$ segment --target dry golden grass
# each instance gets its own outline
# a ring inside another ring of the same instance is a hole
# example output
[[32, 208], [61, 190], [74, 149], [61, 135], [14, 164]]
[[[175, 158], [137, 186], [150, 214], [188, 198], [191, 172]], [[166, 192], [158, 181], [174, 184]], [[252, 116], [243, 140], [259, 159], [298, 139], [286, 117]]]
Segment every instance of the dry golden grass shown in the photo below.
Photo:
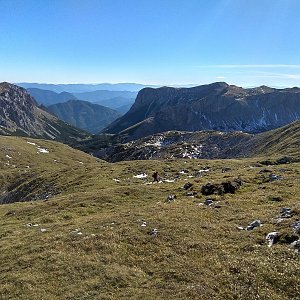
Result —
[[[51, 186], [58, 194], [43, 200], [0, 205], [0, 299], [211, 299], [300, 299], [300, 269], [299, 254], [290, 249], [288, 244], [281, 242], [269, 248], [265, 240], [266, 233], [277, 231], [283, 234], [293, 234], [290, 225], [300, 218], [299, 196], [300, 192], [300, 163], [266, 167], [276, 174], [284, 176], [282, 180], [266, 183], [265, 176], [257, 173], [264, 167], [256, 163], [264, 158], [205, 161], [200, 160], [138, 161], [109, 164], [57, 143], [40, 140], [29, 140], [47, 149], [49, 153], [37, 154], [35, 146], [27, 143], [28, 139], [20, 138], [0, 137], [1, 194], [15, 183], [17, 191], [23, 185], [18, 200], [45, 198], [44, 190]], [[199, 192], [201, 186], [208, 182], [220, 182], [238, 177], [243, 178], [244, 184], [235, 195], [213, 196], [222, 207], [216, 208], [200, 205], [207, 198], [199, 193], [195, 198], [188, 197], [182, 187], [188, 181], [194, 184], [194, 190]], [[276, 219], [281, 207], [291, 207], [295, 212], [294, 216], [277, 224]], [[172, 180], [179, 176], [174, 183], [147, 184], [155, 168], [164, 179]], [[252, 231], [238, 230], [236, 226], [245, 226], [255, 219], [260, 219], [264, 225]], [[201, 177], [188, 177], [207, 166], [212, 169]], [[176, 201], [170, 203], [164, 202], [170, 193], [177, 195]], [[145, 172], [149, 175], [147, 179], [138, 179], [133, 176]], [[149, 231], [156, 227], [160, 233], [156, 236], [149, 235]], [[232, 171], [221, 173], [222, 167], [230, 167]], [[271, 201], [275, 197], [281, 197], [282, 201]], [[181, 169], [188, 170], [187, 174], [180, 174]], [[148, 223], [146, 227], [140, 226], [144, 220]], [[32, 190], [26, 192], [26, 188], [32, 186]], [[40, 225], [28, 227], [28, 223]]]

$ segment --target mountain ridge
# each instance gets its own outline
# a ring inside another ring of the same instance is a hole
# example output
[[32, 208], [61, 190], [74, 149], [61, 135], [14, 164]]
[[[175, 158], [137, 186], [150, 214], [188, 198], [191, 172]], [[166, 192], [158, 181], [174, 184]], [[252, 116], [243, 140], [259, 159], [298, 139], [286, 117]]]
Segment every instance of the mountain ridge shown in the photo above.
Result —
[[103, 130], [104, 133], [116, 133], [129, 131], [129, 138], [133, 140], [139, 138], [152, 134], [172, 130], [187, 131], [208, 130], [231, 131], [242, 131], [252, 133], [256, 133], [273, 129], [277, 127], [283, 126], [300, 118], [300, 89], [296, 88], [280, 89], [276, 89], [263, 86], [255, 88], [245, 89], [222, 82], [218, 82], [212, 84], [189, 88], [180, 88], [164, 87], [156, 89], [150, 88], [145, 88], [139, 92], [135, 102], [129, 111], [122, 117]]

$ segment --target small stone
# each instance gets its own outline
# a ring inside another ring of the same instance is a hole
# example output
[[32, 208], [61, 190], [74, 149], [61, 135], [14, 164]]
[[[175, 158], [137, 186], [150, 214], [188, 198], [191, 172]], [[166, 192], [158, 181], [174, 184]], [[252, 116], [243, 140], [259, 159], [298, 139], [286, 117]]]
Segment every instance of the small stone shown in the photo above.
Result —
[[291, 209], [287, 207], [283, 207], [280, 211], [280, 217], [283, 218], [291, 218], [293, 214]]
[[249, 231], [261, 226], [262, 226], [261, 222], [260, 220], [256, 220], [252, 222], [246, 227], [247, 232], [248, 231]]
[[266, 239], [268, 242], [268, 247], [270, 247], [274, 244], [279, 240], [279, 233], [277, 232], [269, 232], [271, 233], [267, 234]]
[[174, 194], [169, 194], [167, 197], [166, 202], [169, 202], [167, 203], [174, 201], [175, 201], [175, 200], [177, 196]]
[[47, 231], [47, 229], [43, 228], [40, 229], [40, 230], [42, 233]]
[[275, 174], [270, 174], [269, 177], [269, 181], [271, 182], [279, 180], [283, 179], [282, 178], [282, 176], [279, 176]]
[[210, 206], [211, 205], [215, 202], [211, 199], [206, 199], [203, 204], [206, 205]]
[[298, 221], [293, 224], [291, 226], [295, 234], [299, 234], [300, 232], [300, 221]]
[[297, 252], [299, 252], [300, 248], [300, 241], [298, 240], [295, 241], [290, 244], [290, 246]]
[[157, 236], [159, 232], [158, 233], [158, 229], [155, 228], [153, 229], [148, 233], [152, 236]]

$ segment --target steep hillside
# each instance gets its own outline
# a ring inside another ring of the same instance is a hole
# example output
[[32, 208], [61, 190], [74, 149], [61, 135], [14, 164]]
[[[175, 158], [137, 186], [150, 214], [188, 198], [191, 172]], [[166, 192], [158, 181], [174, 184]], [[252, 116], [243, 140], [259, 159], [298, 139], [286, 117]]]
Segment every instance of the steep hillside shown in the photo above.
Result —
[[98, 132], [116, 119], [122, 115], [118, 112], [105, 106], [90, 103], [90, 102], [78, 100], [71, 100], [64, 103], [58, 103], [50, 106], [46, 108], [60, 119], [77, 127], [94, 134]]
[[173, 130], [187, 131], [208, 130], [231, 131], [240, 131], [254, 133], [265, 131], [285, 125], [294, 121], [300, 118], [300, 89], [296, 88], [290, 89], [274, 89], [263, 86], [258, 88], [249, 89], [245, 89], [235, 86], [231, 86], [225, 83], [213, 83], [213, 84], [189, 88], [173, 88], [165, 87], [156, 89], [146, 88], [140, 91], [133, 106], [124, 116], [113, 123], [103, 131], [107, 133], [114, 133], [125, 132], [129, 134], [130, 139], [134, 139], [146, 136], [151, 134]]
[[75, 100], [77, 99], [73, 94], [66, 92], [57, 93], [49, 90], [44, 90], [36, 88], [28, 88], [27, 90], [32, 97], [40, 104], [47, 106], [58, 103], [65, 102], [69, 100]]
[[38, 107], [34, 99], [30, 96], [26, 90], [17, 86], [7, 83], [0, 83], [0, 134], [30, 136], [57, 140], [67, 142], [71, 142], [80, 139], [87, 138], [88, 134], [85, 132], [69, 125], [60, 120], [56, 117]]
[[[298, 196], [300, 192], [299, 172], [300, 164], [264, 166], [258, 162], [262, 159], [224, 160], [199, 160], [177, 159], [162, 161], [139, 161], [110, 164], [55, 142], [25, 138], [0, 136], [0, 198], [7, 204], [0, 205], [0, 283], [0, 298], [24, 300], [81, 299], [259, 299], [285, 300], [300, 299], [299, 256], [291, 244], [300, 238], [295, 226], [300, 217]], [[210, 182], [215, 185], [232, 181], [237, 178], [243, 182], [242, 186], [233, 193], [215, 194], [207, 196], [202, 194], [202, 186]], [[278, 234], [274, 244], [268, 248], [267, 234], [273, 232]], [[158, 171], [161, 181], [152, 184], [152, 172]], [[264, 159], [273, 159], [270, 155]]]

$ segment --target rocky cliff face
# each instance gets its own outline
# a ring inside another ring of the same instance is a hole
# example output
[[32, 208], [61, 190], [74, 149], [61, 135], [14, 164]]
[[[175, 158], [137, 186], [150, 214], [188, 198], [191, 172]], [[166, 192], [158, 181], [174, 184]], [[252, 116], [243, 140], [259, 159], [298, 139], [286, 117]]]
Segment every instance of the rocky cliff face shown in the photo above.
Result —
[[30, 96], [26, 90], [15, 85], [7, 83], [0, 83], [0, 134], [29, 136], [60, 140], [61, 141], [65, 141], [82, 138], [88, 135], [84, 132], [79, 130], [61, 121], [54, 116], [38, 107], [36, 101]]
[[103, 131], [109, 133], [127, 132], [131, 140], [156, 133], [172, 130], [194, 131], [201, 130], [240, 131], [251, 133], [261, 132], [282, 126], [294, 121], [300, 118], [300, 89], [296, 88], [290, 89], [275, 89], [264, 86], [251, 89], [244, 89], [240, 87], [229, 85], [225, 83], [212, 83], [214, 84], [200, 86], [191, 88], [173, 88], [165, 87], [156, 89], [146, 88], [140, 91], [133, 106], [124, 116], [113, 123]]

